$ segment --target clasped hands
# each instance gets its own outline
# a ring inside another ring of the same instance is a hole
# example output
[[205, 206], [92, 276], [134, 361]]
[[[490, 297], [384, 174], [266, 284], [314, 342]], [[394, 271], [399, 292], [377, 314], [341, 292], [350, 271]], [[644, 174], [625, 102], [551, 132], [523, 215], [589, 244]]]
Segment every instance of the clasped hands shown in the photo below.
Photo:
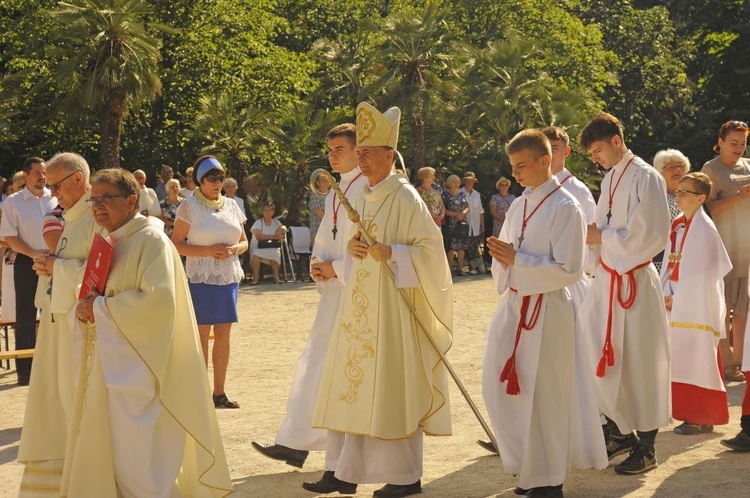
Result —
[[337, 278], [337, 275], [333, 266], [332, 261], [325, 261], [315, 258], [310, 267], [310, 277], [316, 282], [323, 283], [333, 278]]
[[92, 289], [88, 296], [79, 300], [79, 303], [76, 309], [76, 317], [80, 320], [87, 323], [95, 323], [95, 318], [93, 308], [94, 300], [101, 295], [94, 289]]
[[347, 249], [354, 259], [362, 260], [369, 255], [377, 262], [388, 261], [392, 256], [392, 251], [391, 247], [377, 242], [369, 246], [365, 241], [361, 240], [362, 236], [361, 232], [357, 232], [347, 245]]
[[44, 276], [51, 277], [53, 273], [54, 263], [57, 258], [54, 256], [50, 255], [48, 251], [44, 251], [36, 254], [33, 258], [33, 265], [32, 269], [36, 272], [38, 276]]
[[492, 257], [502, 264], [506, 265], [513, 265], [515, 261], [516, 251], [512, 243], [506, 243], [493, 236], [491, 236], [486, 239], [488, 251]]

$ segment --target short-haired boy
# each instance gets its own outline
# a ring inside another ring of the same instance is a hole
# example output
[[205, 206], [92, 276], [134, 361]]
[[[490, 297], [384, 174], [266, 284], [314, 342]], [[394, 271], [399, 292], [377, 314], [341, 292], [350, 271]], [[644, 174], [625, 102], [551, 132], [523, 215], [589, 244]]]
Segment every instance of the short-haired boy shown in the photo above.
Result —
[[619, 474], [638, 474], [656, 467], [655, 441], [659, 428], [670, 424], [670, 361], [669, 330], [659, 277], [651, 260], [666, 244], [670, 223], [664, 179], [657, 171], [626, 148], [622, 126], [616, 117], [602, 111], [583, 128], [579, 138], [581, 149], [590, 153], [592, 161], [609, 170], [602, 182], [594, 223], [588, 225], [586, 242], [601, 254], [596, 264], [594, 281], [581, 309], [581, 321], [585, 336], [589, 339], [591, 358], [596, 365], [595, 387], [600, 411], [608, 418], [609, 434], [607, 453], [610, 458], [629, 452], [628, 457], [614, 468]]
[[711, 180], [705, 173], [687, 173], [681, 180], [675, 192], [677, 207], [682, 211], [672, 224], [662, 263], [661, 279], [669, 321], [672, 359], [671, 365], [672, 417], [685, 422], [673, 430], [678, 435], [693, 435], [713, 432], [713, 425], [728, 424], [729, 416], [726, 390], [722, 379], [718, 351], [719, 339], [726, 336], [725, 324], [724, 277], [733, 267], [715, 225], [702, 208], [711, 191]]
[[[487, 238], [489, 251], [493, 258], [492, 271], [499, 294], [507, 293], [497, 309], [488, 328], [483, 360], [483, 395], [498, 443], [505, 472], [519, 475], [519, 486], [515, 493], [536, 497], [562, 497], [562, 487], [567, 471], [577, 461], [573, 450], [575, 356], [574, 351], [576, 319], [574, 306], [567, 288], [582, 276], [585, 247], [585, 218], [578, 203], [550, 173], [551, 151], [549, 140], [539, 130], [523, 130], [505, 146], [516, 182], [529, 189], [511, 205], [498, 238]], [[601, 432], [595, 424], [592, 430]]]

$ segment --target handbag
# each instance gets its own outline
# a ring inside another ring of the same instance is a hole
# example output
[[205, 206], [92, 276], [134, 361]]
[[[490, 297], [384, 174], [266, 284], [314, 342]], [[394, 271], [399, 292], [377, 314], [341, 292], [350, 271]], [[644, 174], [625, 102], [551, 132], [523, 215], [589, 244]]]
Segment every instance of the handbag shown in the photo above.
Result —
[[271, 248], [280, 248], [281, 246], [281, 241], [279, 240], [259, 240], [258, 243], [257, 247], [260, 249]]
[[468, 222], [464, 221], [459, 221], [455, 226], [453, 232], [453, 237], [456, 239], [468, 239], [469, 237], [470, 228]]

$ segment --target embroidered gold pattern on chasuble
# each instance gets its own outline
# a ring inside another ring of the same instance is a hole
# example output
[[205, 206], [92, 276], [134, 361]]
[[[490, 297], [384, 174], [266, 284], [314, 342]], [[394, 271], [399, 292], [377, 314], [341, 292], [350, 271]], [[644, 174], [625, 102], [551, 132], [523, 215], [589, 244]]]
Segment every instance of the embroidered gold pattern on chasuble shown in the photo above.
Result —
[[347, 350], [347, 362], [344, 367], [344, 374], [348, 382], [346, 393], [340, 396], [341, 400], [348, 403], [356, 403], [359, 392], [359, 388], [364, 379], [364, 369], [360, 366], [363, 361], [376, 357], [374, 343], [377, 335], [369, 325], [367, 311], [369, 307], [369, 300], [363, 288], [365, 280], [370, 276], [370, 272], [361, 269], [357, 271], [355, 280], [356, 284], [352, 296], [354, 322], [341, 323], [349, 346]]

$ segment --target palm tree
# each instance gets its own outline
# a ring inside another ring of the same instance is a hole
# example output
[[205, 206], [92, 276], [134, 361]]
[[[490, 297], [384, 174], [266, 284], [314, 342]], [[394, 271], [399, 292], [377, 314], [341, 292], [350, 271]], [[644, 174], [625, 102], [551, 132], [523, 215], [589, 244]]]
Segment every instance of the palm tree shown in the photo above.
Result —
[[199, 102], [199, 110], [192, 127], [192, 134], [196, 139], [210, 142], [201, 152], [217, 155], [225, 160], [230, 173], [238, 182], [240, 196], [244, 197], [246, 179], [251, 156], [261, 147], [271, 141], [274, 136], [276, 128], [272, 124], [273, 114], [264, 108], [253, 105], [230, 92], [224, 92], [216, 96], [203, 96]]
[[51, 17], [59, 23], [56, 35], [61, 43], [58, 54], [63, 57], [55, 76], [68, 93], [67, 108], [75, 112], [94, 112], [99, 116], [100, 142], [100, 166], [104, 168], [120, 167], [120, 136], [124, 120], [128, 112], [157, 97], [161, 91], [159, 68], [161, 41], [148, 31], [175, 32], [169, 28], [155, 23], [145, 24], [153, 10], [145, 0], [71, 0], [58, 3], [58, 8], [50, 13]]
[[364, 71], [368, 41], [368, 33], [359, 28], [354, 35], [336, 38], [332, 40], [320, 39], [314, 42], [311, 47], [311, 51], [324, 65], [321, 69], [320, 77], [322, 84], [318, 92], [335, 103], [350, 106], [353, 110], [362, 99], [362, 94], [365, 83], [366, 72]]
[[308, 191], [310, 173], [313, 169], [328, 165], [322, 150], [327, 132], [335, 125], [345, 120], [341, 112], [316, 109], [312, 105], [303, 102], [287, 109], [282, 114], [284, 118], [274, 136], [274, 151], [269, 160], [251, 168], [250, 182], [255, 189], [254, 195], [260, 201], [273, 200], [276, 205], [288, 211], [286, 219], [290, 222], [298, 222], [303, 212]]
[[440, 93], [453, 91], [454, 86], [448, 81], [443, 79], [450, 56], [449, 33], [447, 24], [435, 5], [431, 1], [422, 12], [404, 11], [392, 15], [386, 18], [382, 26], [372, 23], [368, 24], [369, 29], [384, 36], [385, 40], [379, 52], [378, 60], [384, 61], [381, 73], [376, 81], [368, 87], [368, 94], [375, 100], [380, 100], [377, 93], [384, 92], [385, 96], [383, 100], [385, 105], [397, 105], [402, 109], [409, 130], [412, 149], [413, 166], [415, 170], [425, 165], [425, 129], [427, 118], [434, 119], [431, 113], [433, 108], [444, 110], [445, 104]]

